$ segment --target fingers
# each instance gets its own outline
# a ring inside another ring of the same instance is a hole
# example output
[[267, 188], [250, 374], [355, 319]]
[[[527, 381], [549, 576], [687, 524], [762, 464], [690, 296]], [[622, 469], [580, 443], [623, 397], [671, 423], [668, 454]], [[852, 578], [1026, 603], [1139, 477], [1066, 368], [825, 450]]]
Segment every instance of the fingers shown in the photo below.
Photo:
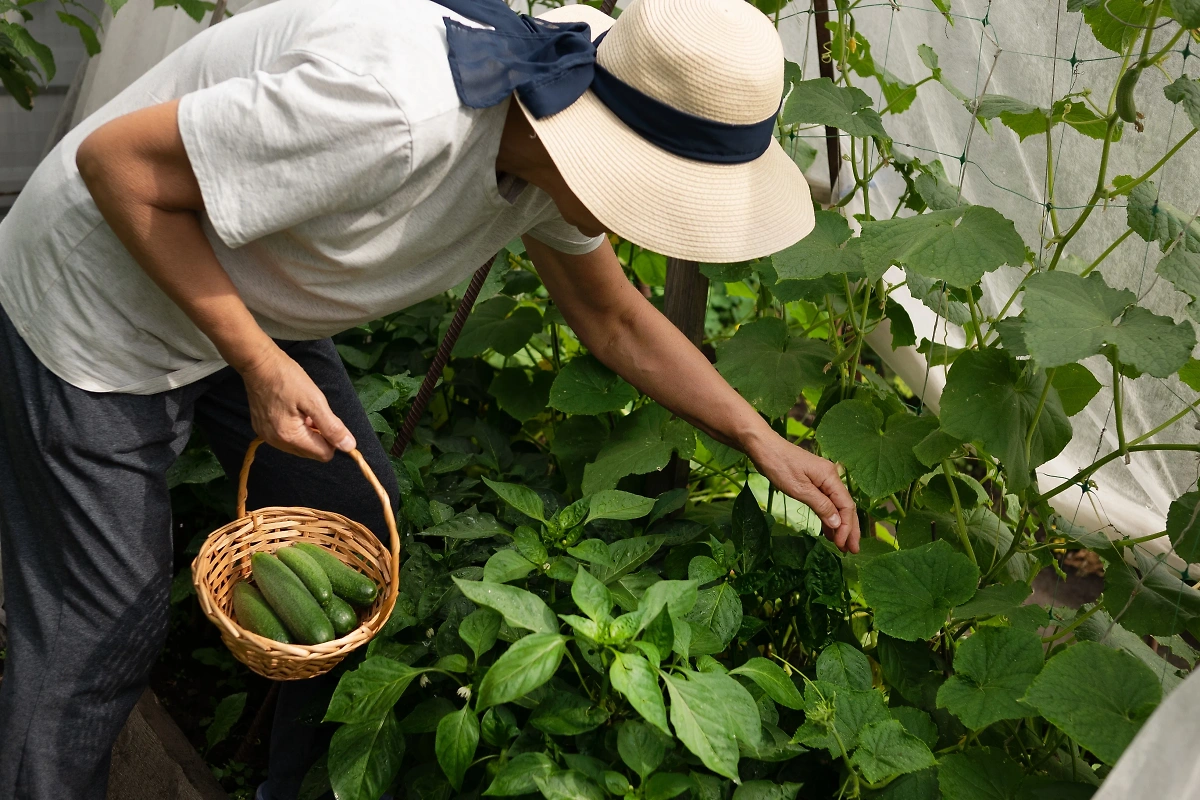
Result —
[[820, 515], [829, 531], [829, 537], [841, 550], [858, 553], [861, 535], [858, 517], [853, 500], [838, 474], [837, 469], [831, 462], [826, 461], [815, 475], [810, 476], [817, 489], [821, 491], [827, 502], [836, 509], [836, 523]]
[[812, 489], [806, 492], [801, 492], [802, 496], [797, 498], [806, 504], [818, 517], [826, 528], [835, 532], [842, 524], [841, 516], [837, 507], [827, 494], [814, 480]]
[[272, 446], [294, 455], [324, 461], [330, 461], [337, 450], [350, 451], [356, 447], [355, 439], [341, 419], [332, 411], [324, 394], [300, 366], [280, 351], [279, 357], [266, 363], [253, 372], [244, 375], [254, 429]]
[[279, 432], [282, 440], [282, 449], [295, 455], [326, 462], [332, 459], [335, 452], [333, 447], [318, 430], [302, 425], [295, 425], [285, 432]]
[[[317, 436], [324, 442], [341, 451], [348, 452], [356, 448], [356, 439], [337, 415], [332, 412], [324, 395], [317, 389], [317, 396], [310, 399], [308, 408], [300, 409], [306, 413], [311, 421], [310, 431], [315, 427]], [[332, 458], [332, 450], [328, 457]]]

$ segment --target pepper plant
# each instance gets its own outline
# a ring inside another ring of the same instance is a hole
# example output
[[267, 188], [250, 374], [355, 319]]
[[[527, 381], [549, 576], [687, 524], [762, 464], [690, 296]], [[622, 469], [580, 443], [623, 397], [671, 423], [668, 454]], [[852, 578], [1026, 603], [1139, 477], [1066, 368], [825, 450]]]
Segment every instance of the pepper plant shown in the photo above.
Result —
[[[1195, 403], [1143, 430], [1130, 430], [1123, 413], [1122, 386], [1145, 375], [1200, 389], [1193, 320], [1157, 315], [1104, 277], [1104, 260], [1131, 234], [1162, 249], [1156, 272], [1193, 301], [1187, 314], [1200, 320], [1200, 225], [1155, 188], [1155, 175], [1185, 153], [1193, 128], [1142, 176], [1109, 176], [1109, 154], [1158, 121], [1138, 114], [1132, 92], [1160, 91], [1200, 128], [1200, 82], [1186, 75], [1164, 80], [1161, 63], [1198, 36], [1200, 4], [1184, 0], [1069, 1], [1120, 66], [1110, 85], [1070, 93], [1046, 108], [1007, 96], [968, 97], [948, 79], [929, 45], [917, 49], [928, 74], [908, 84], [876, 65], [854, 21], [856, 3], [837, 0], [830, 52], [837, 79], [806, 78], [791, 64], [777, 133], [800, 162], [813, 160], [805, 139], [832, 125], [848, 135], [852, 188], [817, 213], [814, 232], [783, 252], [750, 263], [702, 265], [712, 284], [704, 345], [721, 373], [784, 436], [841, 463], [868, 533], [857, 555], [838, 553], [807, 510], [775, 491], [744, 457], [678, 420], [589, 355], [552, 304], [518, 241], [499, 257], [412, 445], [396, 466], [405, 543], [398, 604], [382, 635], [339, 667], [334, 694], [316, 716], [333, 729], [328, 754], [310, 773], [302, 797], [315, 798], [331, 788], [343, 800], [470, 797], [767, 799], [805, 797], [969, 800], [1090, 797], [1154, 708], [1196, 662], [1200, 595], [1174, 565], [1198, 560], [1200, 491], [1174, 501], [1164, 532], [1115, 541], [1055, 513], [1049, 501], [1089, 482], [1105, 464], [1146, 451], [1200, 451], [1195, 441], [1163, 441]], [[966, 203], [941, 164], [906, 155], [890, 141], [886, 121], [941, 85], [992, 135], [1040, 139], [1067, 125], [1102, 154], [1094, 191], [1072, 221], [1060, 219], [1050, 179], [1046, 240], [1027, 243], [996, 209]], [[337, 341], [376, 430], [389, 447], [457, 299], [454, 292], [344, 334]], [[932, 414], [863, 343], [886, 320], [895, 346], [919, 345], [911, 322], [883, 275], [901, 266], [909, 292], [967, 335], [964, 348], [920, 341], [929, 364], [950, 367], [938, 414]], [[1112, 393], [1117, 446], [1050, 489], [1040, 490], [1034, 472], [1072, 441], [1072, 420], [1106, 384]], [[1033, 577], [1078, 548], [1096, 552], [1107, 568], [1101, 598], [1077, 611], [1029, 604]], [[1127, 204], [1128, 230], [1094, 262], [1084, 262], [1071, 251], [1095, 210], [1119, 199]], [[662, 304], [666, 259], [617, 240], [617, 255], [653, 303]], [[1023, 283], [994, 316], [981, 310], [981, 278], [1004, 265], [1024, 270]], [[874, 217], [866, 186], [885, 168], [901, 174], [906, 189], [889, 218]], [[688, 464], [688, 487], [671, 489], [664, 468]], [[881, 114], [856, 83], [877, 80], [884, 98]], [[1182, 562], [1151, 553], [1144, 543], [1167, 539]], [[182, 462], [200, 475], [212, 462], [196, 449]], [[843, 216], [856, 196], [863, 213]]]

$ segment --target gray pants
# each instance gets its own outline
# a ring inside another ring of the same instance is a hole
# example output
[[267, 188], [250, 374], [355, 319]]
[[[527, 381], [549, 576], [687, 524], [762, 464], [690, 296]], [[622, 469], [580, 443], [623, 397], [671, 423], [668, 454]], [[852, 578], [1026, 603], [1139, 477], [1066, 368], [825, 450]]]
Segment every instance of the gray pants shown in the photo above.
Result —
[[[253, 434], [243, 382], [230, 368], [184, 388], [149, 396], [91, 393], [66, 384], [38, 362], [0, 309], [0, 538], [9, 642], [0, 694], [0, 800], [104, 800], [112, 743], [142, 691], [166, 636], [172, 564], [171, 512], [165, 474], [187, 442], [194, 422], [202, 427], [228, 475], [236, 475]], [[249, 482], [250, 506], [313, 506], [345, 514], [387, 538], [382, 507], [352, 460], [340, 455], [327, 465], [262, 448]], [[321, 387], [396, 503], [396, 480], [331, 341], [280, 343]], [[272, 737], [270, 779], [272, 800], [292, 800], [315, 753], [316, 730], [296, 721], [321, 679], [282, 684]]]

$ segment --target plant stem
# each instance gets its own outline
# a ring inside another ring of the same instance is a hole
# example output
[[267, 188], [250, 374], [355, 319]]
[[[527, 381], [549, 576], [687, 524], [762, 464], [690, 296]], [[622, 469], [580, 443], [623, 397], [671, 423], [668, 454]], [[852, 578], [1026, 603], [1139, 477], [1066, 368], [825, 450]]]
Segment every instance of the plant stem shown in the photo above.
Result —
[[1147, 58], [1153, 34], [1156, 29], [1156, 24], [1162, 4], [1163, 0], [1155, 0], [1154, 4], [1150, 7], [1150, 12], [1148, 16], [1149, 24], [1146, 28], [1143, 38], [1142, 46], [1139, 60], [1137, 63], [1137, 68], [1143, 68], [1149, 64]]
[[862, 319], [861, 324], [858, 329], [858, 334], [856, 338], [855, 349], [850, 362], [849, 373], [849, 382], [852, 387], [855, 381], [863, 343], [865, 339], [870, 306], [870, 301], [873, 285], [868, 282], [866, 286], [863, 307]]
[[[1037, 502], [1044, 501], [1079, 483], [1122, 454], [1119, 450], [1106, 455], [1047, 492], [1036, 497]], [[1167, 444], [1130, 445], [1126, 449], [1128, 453], [1155, 451], [1181, 451], [1200, 452], [1200, 444], [1191, 444], [1173, 443]]]
[[1053, 144], [1052, 134], [1053, 126], [1048, 124], [1045, 134], [1046, 152], [1046, 181], [1047, 191], [1046, 200], [1053, 233], [1055, 238], [1060, 237], [1060, 229], [1054, 199], [1054, 177]]
[[976, 340], [982, 347], [983, 337], [982, 325], [981, 320], [982, 316], [973, 297], [968, 292], [968, 305], [975, 333]]
[[899, 514], [901, 518], [905, 518], [907, 515], [903, 505], [893, 492], [889, 497]]
[[1197, 133], [1198, 129], [1194, 128], [1186, 134], [1171, 148], [1148, 170], [1140, 176], [1110, 192], [1104, 192], [1103, 198], [1108, 199], [1128, 194], [1133, 188], [1147, 180], [1166, 164], [1170, 159], [1177, 152]]
[[[1015, 288], [1004, 305], [994, 318], [998, 321], [1003, 319], [1005, 315], [1023, 288], [1023, 281]], [[997, 331], [994, 325], [988, 332], [986, 338], [990, 338], [992, 333]], [[987, 345], [987, 340], [981, 342], [981, 347]]]
[[1000, 559], [988, 572], [981, 583], [986, 583], [991, 579], [1014, 557], [1017, 552], [1024, 535], [1024, 529], [1027, 523], [1029, 516], [1029, 512], [1027, 508], [1022, 510], [1022, 514], [1013, 532], [1013, 538], [1008, 549]]
[[953, 477], [954, 473], [953, 468], [948, 459], [943, 459], [941, 463], [943, 472], [948, 482], [955, 512], [957, 530], [962, 546], [972, 562], [978, 566], [978, 562], [968, 535], [956, 486]]
[[591, 700], [595, 703], [596, 699], [592, 691], [583, 678], [578, 664], [568, 648], [570, 647], [564, 647], [564, 651], [568, 659], [571, 663], [575, 670], [579, 679], [581, 685]]
[[1046, 371], [1044, 386], [1028, 430], [1025, 440], [1025, 458], [1027, 466], [1030, 460], [1032, 440], [1037, 429], [1038, 423], [1048, 397], [1048, 393], [1052, 386], [1052, 382], [1056, 368], [1052, 368]]
[[1177, 44], [1179, 40], [1187, 31], [1181, 26], [1174, 36], [1172, 37], [1162, 49], [1148, 59], [1147, 65], [1156, 64]]
[[852, 329], [856, 335], [860, 334], [857, 326], [856, 311], [853, 300], [853, 293], [848, 279], [847, 274], [843, 273], [843, 285], [846, 296], [848, 309], [846, 316], [850, 323]]
[[1125, 232], [1114, 241], [1099, 257], [1080, 273], [1080, 277], [1085, 277], [1097, 268], [1101, 262], [1105, 259], [1127, 238], [1133, 233], [1133, 228], [1128, 228]]
[[1157, 533], [1135, 538], [1116, 540], [1112, 541], [1112, 545], [1117, 548], [1130, 547], [1166, 536], [1169, 532], [1165, 530]]
[[1053, 635], [1041, 638], [1044, 643], [1051, 643], [1060, 640], [1074, 631], [1102, 607], [1098, 599], [1097, 602], [1086, 612], [1078, 616], [1067, 626], [1056, 631]]
[[1117, 360], [1114, 356], [1111, 360], [1112, 364], [1113, 388], [1115, 422], [1118, 439], [1118, 453], [1125, 456], [1128, 464], [1128, 446], [1125, 439], [1121, 387], [1121, 377]]
[[1129, 445], [1136, 445], [1164, 430], [1178, 421], [1188, 414], [1193, 412], [1200, 403], [1200, 399], [1197, 400], [1169, 419], [1153, 429], [1130, 441]]
[[1119, 118], [1113, 113], [1109, 118], [1104, 138], [1097, 183], [1092, 195], [1076, 220], [1064, 235], [1058, 238], [1054, 253], [1047, 267], [1047, 271], [1053, 271], [1057, 265], [1067, 244], [1078, 232], [1094, 210], [1097, 204], [1104, 196], [1104, 189], [1113, 136]]

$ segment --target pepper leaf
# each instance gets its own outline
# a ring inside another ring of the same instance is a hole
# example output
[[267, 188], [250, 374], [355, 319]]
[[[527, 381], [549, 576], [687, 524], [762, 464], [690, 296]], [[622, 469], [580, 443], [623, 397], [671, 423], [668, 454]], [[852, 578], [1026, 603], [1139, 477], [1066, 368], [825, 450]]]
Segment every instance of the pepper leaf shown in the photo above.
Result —
[[565, 652], [566, 638], [555, 633], [532, 633], [518, 640], [490, 667], [480, 683], [476, 709], [482, 709], [521, 698], [552, 678], [557, 670]]

